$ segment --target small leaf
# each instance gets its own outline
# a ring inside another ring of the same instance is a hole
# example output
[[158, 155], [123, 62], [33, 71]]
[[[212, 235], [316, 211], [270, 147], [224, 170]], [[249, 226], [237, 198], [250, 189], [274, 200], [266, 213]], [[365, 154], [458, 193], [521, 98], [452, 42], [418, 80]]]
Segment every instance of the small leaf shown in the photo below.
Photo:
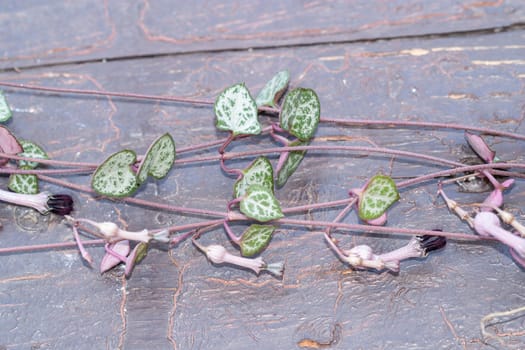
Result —
[[359, 199], [359, 217], [364, 220], [372, 220], [382, 216], [390, 206], [399, 199], [399, 194], [396, 186], [394, 182], [390, 177], [383, 175], [376, 175], [369, 181]]
[[289, 72], [286, 70], [278, 72], [270, 81], [268, 81], [256, 98], [256, 103], [258, 107], [263, 106], [268, 106], [275, 107], [277, 102], [284, 92], [288, 85], [290, 76]]
[[258, 120], [258, 112], [256, 103], [251, 96], [248, 90], [243, 83], [239, 83], [224, 90], [218, 97], [215, 103], [214, 109], [217, 118], [216, 123], [216, 127], [221, 130], [232, 131], [234, 135], [247, 134], [255, 135], [261, 133], [261, 126]]
[[136, 161], [136, 153], [130, 150], [123, 150], [112, 155], [98, 167], [93, 175], [91, 184], [93, 189], [98, 193], [105, 196], [114, 197], [123, 197], [128, 196], [135, 192], [138, 187], [136, 176], [131, 167]]
[[[2, 152], [11, 155], [15, 155], [23, 151], [22, 147], [14, 135], [4, 126], [0, 126], [0, 152]], [[6, 158], [0, 158], [0, 166], [4, 165], [10, 161]]]
[[[277, 176], [276, 183], [278, 187], [284, 186], [288, 179], [295, 171], [306, 154], [306, 150], [301, 151], [294, 151], [288, 152], [284, 155], [286, 158], [281, 168], [277, 170]], [[297, 146], [304, 146], [309, 144], [306, 142], [296, 141], [289, 144], [290, 147]]]
[[[20, 143], [24, 151], [17, 155], [30, 158], [45, 159], [49, 159], [47, 153], [39, 146], [29, 141], [21, 140]], [[36, 162], [20, 160], [18, 163], [19, 167], [23, 167], [26, 169], [34, 169], [40, 164]]]
[[247, 188], [252, 185], [255, 184], [261, 185], [266, 188], [273, 192], [273, 169], [271, 163], [266, 157], [262, 156], [252, 162], [243, 172], [243, 177], [234, 184], [234, 197], [237, 198], [243, 196], [245, 193]]
[[125, 272], [125, 277], [129, 277], [135, 266], [137, 264], [145, 258], [147, 254], [149, 246], [148, 243], [143, 242], [139, 242], [135, 247], [131, 253], [126, 261]]
[[12, 116], [12, 112], [8, 104], [4, 94], [1, 90], [0, 93], [0, 122], [5, 122], [9, 120]]
[[247, 216], [258, 221], [263, 222], [278, 219], [284, 216], [279, 203], [274, 196], [272, 191], [260, 185], [253, 184], [247, 189], [245, 195], [240, 202], [240, 211]]
[[[27, 194], [39, 194], [38, 176], [31, 174], [11, 174], [9, 178], [8, 184], [8, 188], [14, 192], [18, 193]], [[30, 168], [21, 167], [21, 169], [26, 170]]]
[[287, 94], [283, 103], [280, 115], [280, 124], [281, 128], [288, 131], [293, 135], [303, 141], [307, 141], [311, 139], [315, 133], [320, 119], [320, 102], [315, 92], [311, 89], [297, 88]]
[[275, 226], [253, 224], [243, 233], [240, 244], [241, 252], [243, 256], [250, 257], [255, 255], [259, 253], [266, 248], [270, 241], [273, 233], [275, 229]]
[[154, 141], [150, 146], [137, 172], [137, 179], [139, 184], [140, 184], [146, 181], [148, 175], [150, 175], [157, 179], [165, 177], [173, 165], [176, 154], [175, 143], [172, 137], [168, 132]]

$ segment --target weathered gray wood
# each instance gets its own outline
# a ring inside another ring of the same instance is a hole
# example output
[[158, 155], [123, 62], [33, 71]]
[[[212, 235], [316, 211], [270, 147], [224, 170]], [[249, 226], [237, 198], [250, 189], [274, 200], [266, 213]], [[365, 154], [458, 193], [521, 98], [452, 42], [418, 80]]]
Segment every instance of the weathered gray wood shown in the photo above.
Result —
[[43, 64], [115, 58], [125, 56], [137, 56], [231, 49], [241, 49], [290, 45], [309, 45], [317, 43], [338, 42], [480, 30], [498, 28], [506, 28], [525, 21], [525, 7], [522, 1], [421, 1], [313, 1], [292, 3], [279, 1], [224, 2], [143, 1], [105, 1], [95, 2], [85, 0], [81, 1], [14, 1], [2, 4], [0, 16], [0, 68], [24, 67]]
[[[480, 343], [479, 320], [487, 313], [522, 306], [524, 296], [523, 273], [500, 245], [450, 242], [445, 250], [422, 261], [404, 262], [399, 275], [349, 270], [334, 257], [318, 232], [292, 227], [281, 228], [263, 255], [267, 261], [287, 261], [284, 280], [227, 267], [214, 267], [186, 241], [169, 254], [160, 247], [153, 249], [126, 282], [120, 269], [103, 276], [85, 266], [75, 250], [0, 256], [0, 349], [50, 348], [101, 349], [172, 349], [289, 349], [326, 344], [339, 349], [426, 349], [447, 348], [490, 349]], [[230, 52], [51, 67], [0, 75], [0, 80], [64, 87], [179, 95], [213, 99], [223, 87], [242, 81], [255, 93], [279, 69], [289, 68], [293, 85], [314, 88], [320, 97], [324, 117], [457, 122], [523, 133], [525, 61], [522, 31], [504, 33], [419, 40], [410, 39], [385, 42], [272, 49], [250, 52]], [[38, 142], [56, 159], [95, 162], [124, 147], [145, 151], [150, 141], [169, 130], [180, 148], [226, 136], [214, 129], [212, 109], [177, 104], [59, 95], [4, 89], [15, 114], [8, 127], [21, 138]], [[397, 177], [425, 173], [442, 167], [390, 157], [312, 152], [277, 197], [286, 206], [346, 198], [349, 189], [360, 185], [379, 170]], [[224, 210], [235, 180], [222, 174], [216, 162], [174, 169], [167, 180], [149, 184], [136, 196], [191, 207]], [[454, 160], [462, 155], [463, 133], [412, 129], [402, 130], [347, 128], [322, 125], [314, 143], [363, 144], [366, 137], [383, 146], [421, 152]], [[402, 192], [402, 200], [392, 210], [388, 222], [392, 226], [471, 232], [435, 198], [435, 182], [423, 187]], [[69, 228], [55, 216], [42, 217], [28, 210], [0, 204], [0, 247], [72, 240]], [[117, 221], [131, 229], [154, 228], [171, 223], [195, 222], [200, 218], [150, 210], [122, 203], [99, 200], [84, 194], [75, 194], [77, 217]], [[345, 247], [366, 242], [381, 252], [402, 245], [406, 240], [358, 233], [337, 235]], [[523, 142], [489, 138], [495, 149], [506, 160], [524, 161]], [[519, 180], [507, 197], [507, 207], [523, 220], [524, 181]], [[202, 243], [221, 243], [234, 251], [221, 229], [203, 235]], [[267, 137], [260, 137], [246, 146], [232, 146], [233, 150], [262, 148], [273, 144]], [[457, 194], [451, 186], [448, 193], [465, 203], [482, 200], [485, 194]], [[503, 337], [509, 349], [522, 349], [523, 335]], [[521, 318], [497, 327], [502, 332], [522, 331]], [[337, 211], [319, 211], [310, 216], [329, 221]], [[102, 258], [103, 248], [88, 248], [97, 262]], [[67, 178], [85, 185], [90, 179], [80, 176]], [[140, 13], [141, 5], [121, 10]], [[501, 9], [487, 4], [476, 11]], [[43, 183], [44, 190], [65, 191]], [[0, 186], [4, 188], [8, 179], [0, 177]], [[241, 167], [250, 160], [232, 163]], [[356, 222], [352, 214], [346, 221]]]

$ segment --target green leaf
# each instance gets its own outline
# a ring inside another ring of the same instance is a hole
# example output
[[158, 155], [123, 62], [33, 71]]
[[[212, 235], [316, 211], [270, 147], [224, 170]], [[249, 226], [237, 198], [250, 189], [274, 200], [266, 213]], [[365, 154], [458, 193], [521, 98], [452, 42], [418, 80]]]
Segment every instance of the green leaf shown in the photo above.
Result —
[[[284, 186], [288, 179], [295, 171], [306, 154], [306, 150], [302, 151], [292, 151], [282, 155], [286, 157], [283, 164], [279, 170], [278, 168], [276, 183], [278, 187]], [[306, 142], [296, 141], [289, 144], [290, 147], [299, 146], [305, 146], [309, 144]]]
[[399, 194], [396, 186], [394, 182], [390, 177], [383, 175], [376, 175], [368, 183], [359, 199], [359, 217], [364, 220], [372, 220], [382, 216], [390, 206], [399, 199]]
[[289, 81], [290, 76], [289, 71], [285, 70], [279, 72], [269, 81], [265, 85], [256, 98], [256, 102], [257, 106], [269, 106], [274, 107], [279, 99], [287, 88]]
[[112, 155], [98, 167], [93, 175], [91, 183], [93, 189], [98, 193], [105, 196], [114, 197], [123, 197], [128, 196], [134, 193], [138, 187], [136, 176], [131, 167], [136, 161], [136, 153], [130, 150], [123, 150]]
[[137, 173], [137, 182], [140, 184], [146, 181], [148, 175], [150, 175], [157, 179], [160, 179], [166, 176], [174, 163], [176, 154], [175, 143], [172, 137], [168, 132], [158, 138], [152, 143], [142, 161]]
[[243, 234], [241, 240], [240, 244], [241, 252], [243, 256], [250, 257], [255, 255], [259, 253], [267, 247], [272, 237], [272, 235], [276, 227], [267, 225], [252, 224]]
[[237, 198], [243, 196], [245, 193], [247, 188], [252, 185], [255, 184], [261, 185], [266, 188], [273, 192], [274, 187], [273, 180], [273, 169], [271, 163], [266, 157], [262, 156], [252, 162], [243, 172], [243, 177], [237, 181], [234, 185], [234, 197]]
[[278, 219], [284, 216], [279, 203], [274, 196], [271, 190], [260, 185], [254, 184], [247, 189], [245, 195], [240, 202], [240, 211], [247, 216], [258, 221], [263, 222]]
[[248, 90], [243, 83], [239, 83], [224, 90], [217, 98], [214, 108], [216, 116], [216, 127], [221, 130], [232, 131], [234, 135], [247, 134], [259, 134], [261, 131], [261, 126], [258, 120], [258, 112], [256, 103], [251, 96]]
[[0, 122], [5, 122], [9, 120], [12, 116], [12, 112], [8, 104], [4, 94], [1, 90], [0, 93]]
[[[39, 146], [29, 141], [23, 140], [19, 141], [24, 151], [17, 155], [30, 158], [45, 159], [49, 159], [47, 153]], [[40, 164], [36, 162], [20, 160], [18, 163], [19, 167], [23, 167], [27, 169], [34, 169]]]
[[302, 141], [307, 141], [311, 139], [315, 133], [320, 119], [320, 102], [315, 92], [311, 89], [297, 88], [287, 94], [283, 103], [280, 115], [280, 127], [283, 129], [288, 131]]
[[[32, 174], [11, 174], [9, 178], [8, 184], [8, 188], [14, 192], [18, 193], [27, 194], [38, 194], [39, 190], [38, 177]], [[26, 170], [31, 169], [26, 167], [20, 168]]]

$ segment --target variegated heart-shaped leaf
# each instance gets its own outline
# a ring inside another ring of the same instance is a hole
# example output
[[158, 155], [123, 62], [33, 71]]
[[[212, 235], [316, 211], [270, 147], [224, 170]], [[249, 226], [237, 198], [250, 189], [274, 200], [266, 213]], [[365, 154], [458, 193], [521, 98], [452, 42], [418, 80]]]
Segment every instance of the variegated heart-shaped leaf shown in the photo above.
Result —
[[137, 178], [131, 167], [136, 161], [136, 153], [130, 150], [123, 150], [112, 155], [97, 168], [93, 175], [91, 183], [92, 188], [99, 194], [110, 197], [123, 197], [128, 196], [134, 193], [138, 187]]
[[[38, 177], [32, 174], [11, 174], [9, 178], [8, 184], [8, 188], [14, 192], [18, 193], [27, 194], [38, 194], [39, 190]], [[31, 168], [24, 167], [20, 168], [26, 170]]]
[[243, 83], [239, 83], [224, 90], [217, 98], [214, 106], [216, 117], [216, 127], [221, 130], [230, 131], [235, 135], [248, 134], [252, 135], [261, 133], [261, 126], [258, 120], [258, 112], [256, 103], [251, 96], [248, 90]]
[[311, 139], [315, 133], [320, 119], [320, 103], [316, 94], [312, 89], [296, 88], [288, 93], [285, 98], [280, 114], [280, 124], [281, 128], [288, 131], [302, 141], [307, 141]]
[[[29, 141], [21, 140], [20, 143], [24, 151], [17, 155], [30, 158], [43, 159], [49, 159], [47, 153], [39, 146]], [[27, 169], [33, 169], [37, 167], [39, 163], [31, 161], [20, 160], [18, 163], [20, 167], [24, 167]]]
[[4, 94], [1, 90], [0, 93], [0, 122], [5, 122], [9, 120], [12, 116], [12, 112], [8, 104]]
[[254, 184], [249, 187], [240, 202], [240, 211], [247, 216], [260, 222], [264, 222], [281, 218], [284, 216], [282, 212], [280, 204], [269, 189], [260, 185]]
[[272, 237], [272, 235], [275, 229], [275, 226], [267, 225], [251, 224], [243, 234], [241, 240], [240, 244], [241, 252], [243, 256], [250, 257], [258, 254], [267, 247]]
[[273, 192], [274, 188], [273, 179], [273, 168], [269, 160], [266, 157], [262, 156], [252, 162], [243, 172], [243, 177], [237, 181], [234, 185], [234, 197], [236, 198], [240, 197], [244, 195], [248, 187], [254, 184], [259, 184]]
[[152, 143], [143, 159], [137, 172], [137, 179], [139, 184], [140, 184], [146, 181], [148, 175], [150, 175], [157, 179], [165, 177], [173, 165], [176, 155], [175, 143], [172, 137], [168, 132], [158, 138]]
[[[285, 157], [284, 161], [281, 167], [277, 170], [276, 179], [276, 183], [278, 187], [284, 186], [288, 179], [295, 171], [306, 154], [306, 150], [301, 151], [292, 151], [284, 153], [280, 156]], [[306, 142], [296, 141], [289, 144], [290, 147], [297, 146], [305, 146], [309, 144]]]
[[290, 76], [289, 71], [285, 70], [279, 72], [269, 81], [265, 85], [256, 98], [256, 102], [257, 106], [269, 106], [274, 107], [279, 99], [287, 88], [289, 81]]
[[359, 217], [364, 220], [372, 220], [377, 218], [384, 214], [388, 208], [400, 198], [396, 185], [390, 177], [385, 175], [375, 175], [368, 183], [359, 198]]

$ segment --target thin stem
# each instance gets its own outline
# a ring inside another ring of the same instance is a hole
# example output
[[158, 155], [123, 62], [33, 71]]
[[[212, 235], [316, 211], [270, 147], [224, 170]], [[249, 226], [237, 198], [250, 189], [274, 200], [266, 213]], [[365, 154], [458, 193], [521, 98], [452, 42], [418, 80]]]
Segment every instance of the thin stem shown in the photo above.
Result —
[[[340, 222], [352, 209], [354, 205], [357, 201], [359, 197], [352, 197], [350, 201], [343, 210], [341, 210], [339, 214], [334, 218], [333, 222]], [[328, 226], [325, 230], [326, 235], [329, 236], [333, 228], [329, 227]]]
[[420, 229], [411, 229], [394, 227], [374, 226], [370, 225], [354, 224], [309, 220], [303, 220], [284, 218], [274, 221], [277, 223], [283, 224], [313, 227], [329, 227], [336, 228], [340, 230], [372, 232], [386, 234], [409, 235], [427, 235], [442, 236], [453, 239], [472, 241], [480, 241], [487, 240], [494, 241], [494, 238], [477, 236], [472, 234], [459, 233], [440, 231], [436, 231]]
[[68, 169], [30, 169], [8, 168], [0, 168], [0, 174], [16, 174], [21, 175], [25, 174], [40, 175], [66, 175], [79, 174], [92, 173], [93, 169], [82, 168]]
[[[328, 123], [333, 123], [354, 126], [368, 126], [399, 127], [423, 127], [445, 129], [468, 130], [490, 135], [506, 137], [525, 141], [525, 135], [479, 127], [458, 124], [430, 122], [374, 120], [374, 118], [349, 120], [333, 118], [321, 117], [319, 122]], [[4, 86], [19, 89], [37, 90], [45, 92], [75, 94], [91, 95], [108, 97], [109, 96], [133, 99], [137, 99], [174, 102], [187, 103], [195, 105], [205, 105], [209, 106], [214, 105], [214, 101], [184, 97], [170, 96], [163, 96], [132, 93], [92, 90], [62, 88], [48, 87], [30, 84], [14, 83], [10, 82], [0, 81], [0, 86]], [[280, 108], [264, 107], [259, 107], [258, 111], [269, 114], [280, 114]]]
[[211, 220], [207, 221], [188, 224], [182, 225], [173, 225], [167, 228], [167, 229], [170, 233], [181, 232], [183, 231], [199, 229], [207, 227], [212, 227], [217, 225], [221, 225], [224, 223], [225, 219], [217, 219], [215, 220]]
[[436, 172], [424, 175], [408, 180], [397, 183], [398, 188], [406, 187], [421, 183], [435, 178], [440, 177], [448, 176], [463, 172], [473, 172], [482, 170], [487, 169], [499, 168], [503, 169], [510, 168], [516, 168], [525, 169], [525, 164], [519, 163], [493, 163], [489, 164], [483, 164], [468, 166], [462, 166], [454, 168]]
[[[31, 252], [45, 250], [63, 249], [72, 248], [77, 248], [77, 242], [62, 242], [60, 243], [56, 243], [33, 245], [28, 246], [8, 247], [0, 248], [0, 254], [18, 253]], [[82, 242], [84, 246], [90, 246], [101, 245], [107, 242], [102, 239], [94, 239], [92, 240], [86, 240]]]
[[[201, 209], [182, 207], [175, 206], [167, 204], [163, 204], [137, 198], [129, 197], [119, 198], [119, 201], [135, 204], [151, 208], [174, 212], [199, 215], [205, 216], [218, 217], [224, 218], [226, 214], [223, 212]], [[56, 184], [57, 185], [75, 190], [88, 193], [95, 194], [95, 193], [91, 188], [84, 186], [71, 183], [67, 181], [61, 180], [56, 178], [43, 175], [39, 175], [39, 178], [44, 181]]]
[[80, 168], [89, 168], [87, 169], [97, 168], [99, 164], [93, 163], [86, 163], [78, 162], [64, 161], [49, 159], [45, 159], [26, 157], [0, 152], [0, 158], [6, 158], [14, 160], [20, 160], [36, 162], [41, 164], [57, 166], [71, 167]]
[[353, 204], [354, 200], [353, 198], [346, 198], [346, 199], [334, 201], [304, 205], [295, 207], [283, 208], [282, 211], [285, 214], [289, 214], [297, 212], [302, 212], [312, 210], [327, 208], [338, 207], [344, 205]]
[[48, 87], [30, 84], [14, 83], [0, 81], [0, 86], [4, 86], [13, 88], [22, 89], [34, 90], [53, 93], [77, 94], [109, 97], [120, 97], [130, 99], [152, 100], [157, 101], [164, 101], [186, 103], [197, 105], [214, 105], [213, 101], [185, 97], [171, 96], [147, 95], [148, 94], [131, 93], [106, 91], [83, 89], [60, 88], [52, 87]]
[[378, 153], [394, 155], [425, 160], [435, 164], [436, 163], [449, 166], [463, 166], [463, 164], [458, 162], [448, 160], [432, 156], [411, 152], [380, 147], [350, 146], [322, 146], [308, 145], [306, 146], [282, 147], [259, 150], [239, 152], [231, 152], [220, 155], [197, 158], [193, 158], [178, 160], [175, 161], [176, 164], [184, 164], [211, 161], [216, 161], [221, 159], [228, 160], [239, 158], [269, 154], [296, 151], [348, 151], [372, 153]]
[[356, 119], [352, 120], [321, 117], [320, 122], [331, 123], [353, 126], [372, 126], [395, 127], [416, 127], [421, 128], [423, 127], [437, 129], [447, 129], [475, 131], [476, 132], [489, 135], [506, 137], [525, 141], [525, 135], [485, 128], [458, 124], [444, 123], [409, 121], [399, 121], [375, 120], [374, 118], [366, 119]]
[[228, 236], [236, 245], [240, 245], [241, 238], [234, 234], [229, 225], [227, 220], [224, 220], [223, 226]]

